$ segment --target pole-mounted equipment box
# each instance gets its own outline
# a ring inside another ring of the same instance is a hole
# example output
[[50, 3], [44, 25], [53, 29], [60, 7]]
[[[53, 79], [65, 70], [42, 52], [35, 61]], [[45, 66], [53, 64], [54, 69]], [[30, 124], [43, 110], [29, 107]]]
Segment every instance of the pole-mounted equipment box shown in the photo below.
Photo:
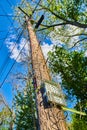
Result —
[[53, 82], [46, 81], [42, 83], [41, 86], [41, 90], [40, 88], [41, 92], [43, 101], [44, 108], [49, 108], [50, 107], [50, 103], [53, 104], [55, 104], [61, 106], [66, 106], [66, 104], [62, 90], [59, 84], [57, 84]]

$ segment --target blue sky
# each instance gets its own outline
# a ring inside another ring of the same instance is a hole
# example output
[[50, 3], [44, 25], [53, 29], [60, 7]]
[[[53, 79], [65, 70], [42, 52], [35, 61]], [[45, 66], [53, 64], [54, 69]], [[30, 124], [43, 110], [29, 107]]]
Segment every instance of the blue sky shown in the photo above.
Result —
[[[1, 0], [0, 3], [0, 24], [1, 22], [0, 27], [0, 84], [1, 88], [0, 89], [0, 93], [2, 93], [3, 94], [5, 98], [9, 105], [10, 104], [11, 106], [12, 98], [12, 87], [9, 82], [10, 80], [10, 76], [9, 76], [10, 74], [9, 71], [12, 65], [15, 61], [14, 58], [15, 60], [19, 52], [18, 48], [21, 49], [24, 43], [25, 41], [26, 43], [25, 39], [21, 39], [20, 44], [21, 42], [20, 46], [18, 46], [19, 42], [17, 44], [16, 40], [17, 38], [15, 37], [19, 34], [17, 30], [16, 34], [15, 31], [14, 27], [18, 28], [17, 27], [16, 25], [17, 25], [16, 21], [13, 20], [13, 17], [7, 17], [6, 15], [12, 16], [13, 14], [14, 16], [14, 12], [13, 10], [14, 6], [18, 5], [19, 2], [20, 4], [20, 0]], [[51, 42], [50, 38], [46, 38], [43, 44], [42, 48], [44, 52], [44, 54], [47, 58], [47, 53], [51, 48], [52, 50]], [[8, 76], [7, 77], [8, 72], [9, 74]], [[15, 44], [16, 41], [16, 46]], [[47, 43], [49, 44], [44, 44]], [[18, 64], [17, 62], [16, 64]], [[15, 49], [12, 49], [13, 48]], [[4, 80], [5, 79], [7, 80]]]
[[[14, 6], [18, 5], [19, 2], [20, 4], [20, 0], [1, 0], [0, 3], [0, 93], [3, 94], [8, 104], [11, 106], [13, 94], [12, 96], [12, 87], [10, 83], [8, 82], [12, 79], [10, 79], [10, 75], [9, 71], [12, 65], [15, 61], [16, 57], [17, 57], [19, 52], [18, 47], [20, 50], [23, 46], [24, 42], [26, 42], [25, 39], [21, 39], [20, 43], [22, 44], [19, 46], [17, 46], [16, 38], [17, 39], [16, 35], [17, 36], [20, 33], [16, 32], [15, 34], [15, 30], [14, 27], [18, 28], [17, 27], [16, 25], [17, 25], [16, 21], [13, 20], [14, 17], [7, 17], [7, 15], [11, 16], [14, 15], [14, 11], [13, 10]], [[43, 46], [44, 51], [45, 50], [44, 52], [47, 56], [47, 52], [49, 47], [48, 45], [44, 45], [46, 46]], [[50, 46], [51, 43], [51, 42], [49, 38], [48, 37], [45, 41], [47, 43], [48, 41]], [[15, 66], [14, 64], [14, 67], [18, 64], [17, 62]], [[16, 46], [15, 43], [15, 41], [16, 42]], [[27, 49], [27, 48], [28, 47], [24, 48]], [[9, 76], [8, 74], [9, 72]], [[15, 49], [12, 49], [13, 48]], [[12, 70], [13, 72], [13, 69]]]
[[[11, 29], [14, 27], [12, 25], [13, 19], [12, 17], [8, 17], [4, 15], [14, 15], [13, 9], [14, 5], [17, 5], [20, 0], [0, 0], [0, 86], [3, 83], [3, 84], [0, 89], [0, 93], [2, 93], [5, 97], [5, 98], [9, 104], [11, 103], [12, 95], [12, 91], [11, 87], [12, 88], [10, 84], [6, 81], [5, 82], [4, 80], [13, 63], [15, 61], [11, 59], [9, 53], [10, 53], [8, 49], [7, 48], [5, 43], [7, 38], [9, 37]], [[7, 79], [9, 80], [8, 77]], [[4, 81], [4, 83], [2, 82]], [[4, 38], [6, 39], [3, 39]]]

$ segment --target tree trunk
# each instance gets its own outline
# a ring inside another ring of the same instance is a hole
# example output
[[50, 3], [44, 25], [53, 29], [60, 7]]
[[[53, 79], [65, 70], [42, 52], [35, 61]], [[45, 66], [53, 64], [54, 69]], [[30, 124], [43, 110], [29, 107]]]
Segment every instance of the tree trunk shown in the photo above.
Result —
[[[59, 108], [53, 107], [45, 109], [44, 108], [42, 101], [42, 98], [40, 90], [36, 95], [37, 103], [38, 112], [39, 120], [40, 130], [67, 130], [67, 129], [63, 113], [61, 109]], [[27, 17], [26, 20], [27, 24], [30, 40], [31, 51], [32, 63], [34, 72], [37, 83], [38, 89], [41, 85], [41, 81], [44, 80], [49, 80], [50, 82], [51, 78], [49, 74], [49, 71], [47, 67], [46, 62], [43, 55], [41, 48], [37, 39], [34, 31], [30, 22], [30, 19], [29, 21]]]

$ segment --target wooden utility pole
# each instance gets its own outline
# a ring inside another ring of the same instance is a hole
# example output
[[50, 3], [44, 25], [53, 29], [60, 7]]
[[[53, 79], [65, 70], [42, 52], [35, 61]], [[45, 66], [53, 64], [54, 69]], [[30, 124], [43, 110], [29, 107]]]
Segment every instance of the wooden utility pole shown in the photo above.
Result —
[[[41, 85], [41, 81], [44, 80], [42, 81], [46, 80], [50, 81], [51, 79], [48, 68], [47, 67], [46, 62], [43, 55], [41, 48], [37, 39], [35, 33], [33, 29], [30, 21], [27, 16], [26, 20], [27, 24], [27, 26], [28, 30], [30, 39], [31, 52], [32, 62], [34, 73], [34, 77], [36, 80], [38, 89]], [[63, 113], [61, 109], [56, 107], [52, 107], [45, 109], [43, 105], [43, 102], [40, 90], [36, 95], [37, 101], [38, 114], [39, 120], [40, 130], [67, 130]]]

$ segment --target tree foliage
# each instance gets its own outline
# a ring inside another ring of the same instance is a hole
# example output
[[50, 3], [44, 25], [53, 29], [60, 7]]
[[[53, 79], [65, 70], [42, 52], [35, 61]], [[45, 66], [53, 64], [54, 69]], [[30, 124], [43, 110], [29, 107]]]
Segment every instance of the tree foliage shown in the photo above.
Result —
[[[43, 37], [48, 35], [49, 37], [50, 35], [51, 39], [54, 39], [67, 44], [71, 45], [71, 47], [82, 43], [87, 47], [85, 43], [87, 42], [87, 29], [86, 31], [87, 25], [86, 23], [87, 19], [87, 12], [86, 8], [87, 8], [86, 0], [74, 0], [70, 1], [64, 0], [53, 0], [55, 1], [50, 0], [46, 0], [42, 1], [40, 0], [39, 2], [36, 0], [32, 1], [28, 1], [28, 2], [25, 0], [26, 1], [22, 1], [19, 6], [24, 10], [24, 13], [17, 8], [16, 7], [16, 11], [17, 9], [16, 14], [21, 17], [17, 17], [19, 24], [23, 25], [26, 29], [25, 19], [23, 18], [25, 15], [25, 13], [31, 18], [31, 21], [33, 25], [34, 28], [36, 24], [40, 18], [42, 14], [44, 15], [44, 19], [40, 26], [39, 27], [36, 31], [38, 37], [42, 42]], [[54, 36], [55, 34], [55, 38]]]
[[75, 114], [73, 114], [72, 117], [72, 124], [73, 130], [77, 130], [75, 129], [82, 130], [86, 130], [87, 128], [87, 117], [82, 116], [81, 118], [79, 117]]
[[70, 94], [74, 95], [79, 99], [83, 101], [85, 101], [87, 97], [87, 82], [83, 80], [87, 75], [87, 57], [85, 57], [83, 52], [74, 51], [70, 52], [66, 49], [63, 47], [59, 47], [55, 46], [53, 52], [49, 52], [49, 67], [51, 68], [52, 72], [56, 73], [57, 74], [61, 74], [62, 82], [64, 86]]
[[[79, 111], [83, 111], [83, 112], [87, 113], [87, 56], [86, 58], [83, 51], [68, 51], [65, 46], [61, 47], [55, 46], [53, 51], [48, 53], [49, 59], [49, 66], [52, 72], [56, 74], [60, 74], [60, 75], [62, 79], [62, 85], [66, 90], [69, 95], [73, 97], [74, 96], [76, 96], [77, 101], [75, 106], [74, 108]], [[87, 116], [83, 116], [75, 114], [73, 114], [72, 119], [72, 123], [70, 127], [71, 130], [76, 130], [78, 128], [80, 130], [85, 130], [87, 125]]]
[[27, 85], [25, 89], [24, 87], [24, 92], [20, 92], [18, 91], [16, 96], [15, 97], [14, 107], [15, 109], [15, 118], [16, 116], [15, 120], [16, 130], [23, 130], [21, 129], [25, 130], [29, 130], [27, 129], [31, 130], [35, 130], [36, 128], [36, 118], [35, 116], [36, 112], [35, 97], [34, 89], [32, 85], [28, 84]]
[[7, 107], [5, 105], [5, 108], [4, 106], [0, 112], [0, 129], [3, 130], [11, 130], [12, 122], [12, 118], [11, 113]]

